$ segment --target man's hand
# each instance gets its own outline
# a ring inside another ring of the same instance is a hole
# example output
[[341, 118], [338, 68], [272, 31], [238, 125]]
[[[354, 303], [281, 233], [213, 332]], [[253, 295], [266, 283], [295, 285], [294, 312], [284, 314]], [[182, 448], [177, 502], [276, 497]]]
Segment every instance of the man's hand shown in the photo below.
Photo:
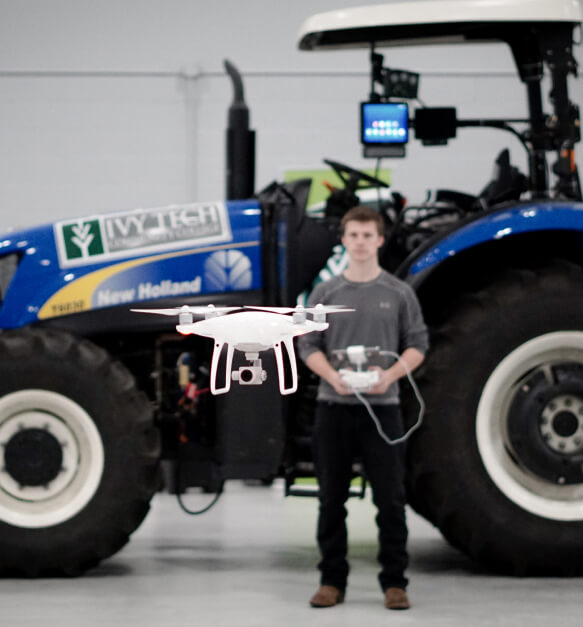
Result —
[[351, 389], [347, 386], [342, 377], [338, 371], [333, 371], [333, 373], [329, 373], [326, 379], [328, 383], [332, 386], [337, 394], [342, 395], [347, 395], [352, 394]]
[[366, 394], [385, 394], [392, 383], [396, 380], [393, 374], [390, 369], [384, 370], [378, 366], [371, 366], [368, 370], [373, 370], [378, 372], [379, 376], [378, 382], [368, 389], [366, 390]]
[[384, 370], [377, 366], [373, 366], [368, 369], [377, 370], [379, 373], [379, 382], [368, 390], [366, 394], [384, 394], [388, 389], [390, 385], [407, 374], [407, 369], [411, 372], [423, 362], [424, 358], [424, 354], [414, 348], [407, 348], [400, 357], [400, 361], [398, 361], [392, 366], [386, 370]]
[[339, 395], [348, 395], [352, 393], [350, 389], [346, 385], [342, 379], [340, 373], [331, 366], [323, 352], [319, 351], [311, 354], [306, 360], [306, 365], [316, 374], [328, 382]]

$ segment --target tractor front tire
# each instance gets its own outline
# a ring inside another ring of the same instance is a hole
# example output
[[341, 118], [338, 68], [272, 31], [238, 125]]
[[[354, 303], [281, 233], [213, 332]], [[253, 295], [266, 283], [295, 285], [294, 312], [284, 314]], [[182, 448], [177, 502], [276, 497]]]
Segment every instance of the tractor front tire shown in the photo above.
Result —
[[159, 435], [154, 428], [150, 403], [126, 368], [93, 343], [62, 332], [42, 329], [6, 331], [0, 335], [0, 552], [0, 568], [2, 572], [28, 576], [77, 575], [118, 551], [145, 517], [151, 498], [158, 486]]

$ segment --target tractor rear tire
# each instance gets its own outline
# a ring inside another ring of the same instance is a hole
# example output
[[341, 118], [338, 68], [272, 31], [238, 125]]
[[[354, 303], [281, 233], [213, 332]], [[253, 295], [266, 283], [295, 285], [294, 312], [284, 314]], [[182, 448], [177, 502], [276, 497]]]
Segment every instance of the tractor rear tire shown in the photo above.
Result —
[[417, 511], [436, 525], [452, 544], [497, 571], [519, 575], [570, 575], [583, 573], [583, 270], [573, 264], [557, 261], [540, 271], [511, 270], [485, 290], [464, 296], [442, 327], [432, 331], [432, 347], [418, 377], [427, 406], [424, 426], [414, 434], [409, 449], [409, 480], [410, 502]]

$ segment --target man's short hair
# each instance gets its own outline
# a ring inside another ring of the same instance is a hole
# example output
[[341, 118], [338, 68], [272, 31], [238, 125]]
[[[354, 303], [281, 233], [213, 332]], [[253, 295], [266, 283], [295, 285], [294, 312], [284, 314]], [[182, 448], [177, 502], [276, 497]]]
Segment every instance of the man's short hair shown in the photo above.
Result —
[[342, 218], [340, 225], [340, 229], [342, 236], [344, 233], [347, 221], [368, 222], [373, 222], [376, 224], [379, 235], [384, 235], [384, 225], [382, 217], [377, 211], [370, 207], [362, 205], [358, 205], [347, 211]]

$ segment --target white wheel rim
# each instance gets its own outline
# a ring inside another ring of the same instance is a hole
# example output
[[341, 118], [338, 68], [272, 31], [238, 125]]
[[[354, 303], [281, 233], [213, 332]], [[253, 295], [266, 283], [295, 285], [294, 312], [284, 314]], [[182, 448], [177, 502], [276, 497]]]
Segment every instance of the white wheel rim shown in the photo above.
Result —
[[517, 382], [530, 371], [545, 364], [572, 362], [583, 364], [583, 332], [554, 332], [537, 337], [520, 346], [506, 356], [492, 372], [485, 385], [478, 405], [476, 425], [477, 444], [483, 462], [490, 477], [503, 494], [517, 505], [534, 514], [550, 519], [564, 521], [583, 520], [583, 484], [560, 485], [541, 478], [515, 462], [508, 452], [509, 442], [507, 430], [508, 413], [512, 399], [517, 389]]
[[21, 429], [45, 429], [60, 443], [63, 457], [61, 471], [47, 486], [20, 486], [6, 470], [4, 462], [4, 448], [0, 449], [2, 465], [0, 469], [0, 520], [19, 527], [36, 528], [51, 526], [64, 522], [79, 513], [93, 497], [101, 480], [104, 464], [104, 452], [102, 440], [94, 423], [84, 409], [67, 397], [45, 390], [29, 389], [8, 394], [0, 399], [0, 445], [5, 445]]

